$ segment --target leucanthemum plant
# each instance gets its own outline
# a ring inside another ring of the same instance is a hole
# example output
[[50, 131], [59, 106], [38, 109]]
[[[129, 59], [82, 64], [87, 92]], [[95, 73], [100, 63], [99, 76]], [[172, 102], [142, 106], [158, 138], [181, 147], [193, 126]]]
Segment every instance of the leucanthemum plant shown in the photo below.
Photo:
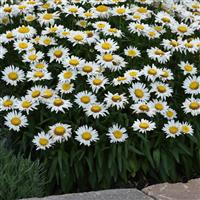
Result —
[[[6, 134], [7, 141], [18, 151], [23, 152], [25, 156], [30, 156], [34, 159], [39, 159], [45, 163], [50, 179], [50, 189], [65, 192], [77, 187], [83, 190], [88, 186], [95, 189], [108, 187], [117, 182], [127, 182], [128, 178], [135, 183], [144, 182], [149, 179], [176, 181], [183, 175], [188, 178], [191, 174], [194, 159], [196, 165], [200, 166], [199, 147], [200, 139], [199, 135], [200, 95], [200, 75], [199, 70], [200, 56], [200, 3], [195, 0], [180, 1], [152, 0], [53, 0], [42, 1], [36, 0], [15, 1], [5, 0], [0, 2], [0, 84], [1, 89], [0, 96], [1, 128]], [[178, 167], [183, 170], [174, 171]], [[138, 181], [142, 177], [146, 180]], [[161, 173], [158, 169], [163, 169]]]

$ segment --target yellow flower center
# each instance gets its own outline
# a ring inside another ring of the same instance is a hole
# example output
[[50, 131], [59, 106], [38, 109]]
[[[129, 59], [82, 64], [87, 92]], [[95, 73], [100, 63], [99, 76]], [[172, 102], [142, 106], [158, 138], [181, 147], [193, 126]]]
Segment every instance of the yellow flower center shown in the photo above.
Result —
[[34, 66], [39, 69], [42, 69], [46, 66], [42, 63], [38, 63]]
[[142, 24], [138, 24], [134, 27], [139, 30], [144, 30], [144, 26]]
[[163, 71], [163, 72], [161, 76], [165, 78], [167, 78], [169, 75], [168, 71]]
[[30, 31], [29, 27], [23, 26], [19, 28], [18, 31], [19, 33], [24, 34], [31, 32]]
[[139, 89], [136, 89], [134, 92], [135, 96], [139, 98], [143, 98], [144, 97], [144, 93], [143, 90]]
[[189, 127], [185, 125], [184, 124], [181, 128], [181, 130], [184, 134], [188, 134], [190, 131], [190, 127]]
[[48, 139], [44, 138], [40, 138], [39, 141], [40, 145], [44, 146], [48, 145], [49, 142]]
[[146, 122], [141, 122], [139, 126], [140, 128], [145, 129], [149, 128], [149, 124]]
[[104, 29], [106, 25], [102, 23], [100, 23], [96, 26], [100, 29]]
[[186, 26], [182, 25], [181, 24], [178, 28], [178, 32], [179, 31], [183, 33], [187, 32], [188, 30], [188, 28]]
[[197, 102], [191, 102], [189, 106], [190, 109], [195, 110], [199, 109], [200, 108], [200, 104]]
[[140, 104], [139, 109], [143, 111], [147, 111], [148, 112], [149, 111], [149, 107], [145, 104], [142, 105], [141, 106]]
[[20, 5], [19, 4], [18, 9], [23, 10], [28, 6], [24, 5]]
[[91, 111], [95, 113], [97, 113], [101, 111], [102, 110], [101, 106], [97, 105], [95, 105], [91, 107]]
[[150, 37], [154, 37], [156, 34], [156, 32], [152, 31], [151, 31], [148, 33]]
[[165, 93], [166, 91], [166, 87], [162, 85], [158, 85], [160, 86], [157, 86], [157, 90], [161, 93]]
[[114, 137], [117, 139], [118, 139], [122, 138], [123, 134], [120, 130], [117, 130], [113, 132]]
[[54, 105], [57, 106], [62, 106], [64, 103], [62, 99], [58, 98], [54, 100]]
[[82, 96], [80, 99], [82, 103], [87, 104], [90, 102], [90, 97], [88, 96]]
[[170, 45], [174, 46], [172, 47], [177, 47], [179, 44], [177, 41], [173, 40], [170, 42]]
[[113, 60], [113, 56], [110, 54], [107, 54], [103, 55], [103, 60], [107, 62], [111, 62]]
[[138, 74], [138, 72], [136, 71], [130, 71], [129, 74], [131, 77], [136, 77]]
[[8, 13], [12, 12], [12, 7], [6, 7], [2, 10], [4, 10], [4, 12], [8, 12]]
[[35, 98], [40, 96], [41, 92], [38, 90], [36, 90], [32, 92], [32, 97]]
[[54, 51], [54, 56], [58, 57], [56, 58], [61, 58], [63, 54], [62, 50], [57, 49], [57, 50]]
[[101, 12], [107, 12], [108, 11], [108, 7], [104, 5], [101, 5], [96, 7], [96, 11]]
[[70, 9], [69, 7], [69, 11], [72, 13], [77, 13], [78, 11], [79, 10], [75, 7], [71, 7]]
[[161, 111], [165, 108], [164, 107], [161, 103], [156, 103], [155, 106], [156, 109], [160, 111]]
[[113, 96], [112, 97], [112, 101], [117, 102], [122, 100], [121, 96], [119, 95], [115, 95]]
[[109, 30], [108, 31], [112, 33], [117, 33], [117, 29], [115, 28], [109, 28]]
[[42, 8], [47, 9], [51, 6], [50, 5], [49, 3], [46, 3], [42, 5]]
[[186, 45], [185, 46], [188, 48], [193, 48], [193, 44], [189, 42], [188, 42], [184, 44]]
[[52, 41], [51, 38], [45, 38], [44, 42], [43, 40], [44, 44], [49, 45], [50, 45]]
[[22, 102], [22, 107], [24, 108], [28, 108], [32, 105], [31, 102], [25, 100], [25, 101]]
[[93, 84], [99, 86], [97, 85], [101, 85], [103, 81], [100, 79], [94, 79], [93, 82]]
[[185, 71], [191, 72], [193, 68], [191, 65], [188, 64], [184, 66]]
[[70, 65], [77, 66], [79, 64], [79, 60], [75, 59], [71, 59], [69, 62]]
[[12, 32], [8, 32], [6, 35], [7, 40], [8, 39], [11, 39], [15, 37], [13, 36]]
[[49, 13], [47, 13], [43, 15], [43, 19], [48, 21], [49, 20], [53, 19], [53, 14]]
[[118, 82], [119, 81], [123, 81], [126, 80], [126, 77], [121, 76], [117, 77]]
[[45, 90], [42, 96], [42, 97], [47, 98], [51, 98], [53, 96], [53, 92], [51, 90], [47, 89], [48, 90]]
[[65, 134], [66, 130], [63, 126], [57, 126], [54, 130], [54, 134], [58, 136], [63, 136]]
[[15, 126], [19, 126], [21, 123], [21, 119], [17, 117], [13, 117], [11, 120], [11, 124]]
[[71, 89], [71, 84], [69, 83], [65, 83], [62, 85], [62, 89], [65, 91], [67, 91]]
[[82, 41], [84, 38], [82, 35], [78, 34], [73, 37], [76, 41]]
[[50, 28], [50, 32], [56, 33], [55, 32], [59, 29], [57, 27], [52, 27]]
[[124, 9], [126, 8], [119, 8], [115, 11], [119, 14], [124, 14], [126, 10]]
[[84, 66], [83, 69], [84, 72], [88, 73], [92, 72], [93, 68], [90, 66]]
[[31, 54], [33, 55], [28, 56], [28, 59], [32, 61], [35, 61], [37, 59], [37, 55], [35, 54]]
[[128, 56], [133, 57], [135, 57], [137, 55], [137, 51], [133, 49], [129, 50], [128, 51]]
[[174, 116], [174, 112], [170, 110], [166, 112], [167, 117], [172, 118]]
[[152, 75], [156, 75], [157, 74], [157, 70], [152, 68], [148, 70], [148, 74]]
[[83, 132], [82, 135], [82, 139], [86, 140], [87, 141], [91, 139], [92, 138], [92, 134], [89, 132]]
[[[63, 75], [65, 79], [68, 79], [72, 77], [73, 73], [71, 71], [66, 71], [64, 74], [64, 75]], [[74, 64], [74, 65], [76, 65]], [[75, 63], [75, 62], [74, 62]], [[71, 64], [71, 63], [70, 64]]]
[[112, 46], [110, 43], [106, 42], [105, 41], [102, 45], [102, 47], [103, 49], [108, 50], [113, 47]]
[[172, 134], [176, 134], [177, 133], [179, 129], [175, 126], [171, 126], [170, 128], [169, 126], [169, 132]]
[[189, 88], [193, 90], [195, 90], [199, 89], [199, 82], [195, 81], [194, 81], [190, 83]]
[[141, 7], [136, 10], [140, 13], [147, 13], [147, 8]]
[[170, 23], [171, 22], [170, 18], [166, 17], [163, 17], [161, 20], [166, 23]]
[[24, 42], [20, 42], [22, 43], [19, 43], [19, 48], [24, 49], [26, 49], [28, 46], [28, 44]]
[[9, 79], [15, 81], [13, 80], [17, 80], [19, 76], [18, 75], [16, 72], [10, 72], [8, 75], [8, 77]]
[[6, 107], [11, 107], [13, 105], [13, 101], [12, 101], [8, 99], [9, 100], [5, 100], [3, 103], [3, 106]]
[[157, 55], [162, 56], [166, 55], [165, 54], [165, 52], [161, 51], [163, 50], [157, 49], [154, 53]]
[[38, 71], [34, 73], [34, 77], [39, 78], [40, 78], [44, 77], [44, 73], [40, 71]]

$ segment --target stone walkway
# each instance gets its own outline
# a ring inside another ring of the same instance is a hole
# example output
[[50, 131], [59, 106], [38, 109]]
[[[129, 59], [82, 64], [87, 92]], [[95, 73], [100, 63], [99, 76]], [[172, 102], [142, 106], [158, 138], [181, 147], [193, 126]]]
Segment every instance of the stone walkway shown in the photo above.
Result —
[[194, 179], [186, 183], [182, 183], [170, 184], [168, 183], [153, 185], [143, 189], [144, 190], [140, 191], [136, 189], [121, 189], [109, 190], [93, 192], [69, 194], [57, 196], [52, 196], [38, 199], [40, 198], [24, 199], [25, 200], [200, 200], [200, 179]]

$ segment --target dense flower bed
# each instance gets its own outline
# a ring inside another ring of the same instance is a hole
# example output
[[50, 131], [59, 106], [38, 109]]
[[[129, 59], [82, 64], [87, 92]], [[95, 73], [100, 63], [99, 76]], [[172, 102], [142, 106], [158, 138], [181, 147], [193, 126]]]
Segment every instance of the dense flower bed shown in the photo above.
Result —
[[[102, 175], [98, 174], [98, 180], [102, 180], [103, 172], [102, 163], [107, 160], [115, 160], [115, 156], [121, 154], [121, 161], [109, 163], [110, 167], [118, 167], [123, 180], [127, 178], [127, 172], [133, 177], [140, 168], [147, 173], [149, 164], [138, 166], [130, 158], [130, 151], [138, 156], [135, 160], [145, 157], [153, 168], [159, 167], [160, 159], [166, 153], [162, 153], [162, 145], [171, 145], [170, 148], [181, 148], [174, 154], [175, 162], [179, 162], [179, 155], [185, 154], [192, 155], [193, 148], [189, 150], [184, 144], [192, 142], [198, 143], [194, 133], [198, 133], [200, 108], [200, 87], [199, 64], [200, 41], [199, 37], [200, 21], [200, 4], [196, 1], [181, 1], [177, 3], [164, 1], [142, 0], [70, 0], [49, 0], [43, 3], [38, 0], [29, 0], [16, 2], [3, 1], [0, 10], [0, 53], [1, 73], [0, 77], [1, 89], [0, 107], [1, 115], [4, 121], [1, 126], [2, 130], [9, 130], [5, 136], [15, 148], [45, 162], [50, 169], [51, 181], [55, 175], [58, 181], [65, 182], [74, 160], [69, 164], [69, 159], [85, 159], [91, 173], [95, 164], [93, 159], [98, 160]], [[160, 176], [165, 178], [171, 175], [167, 168], [172, 162], [171, 157], [166, 154], [163, 166], [168, 171]], [[103, 151], [112, 147], [112, 156], [108, 159]], [[75, 169], [74, 176], [79, 177], [81, 173], [79, 169]], [[157, 148], [158, 144], [160, 149], [152, 154], [152, 148]], [[118, 177], [117, 172], [112, 172], [110, 177]], [[62, 173], [55, 172], [59, 164]], [[89, 184], [94, 185], [98, 183], [97, 178]], [[65, 166], [69, 170], [64, 173]], [[66, 183], [62, 189], [66, 191]], [[174, 145], [177, 139], [178, 146]]]

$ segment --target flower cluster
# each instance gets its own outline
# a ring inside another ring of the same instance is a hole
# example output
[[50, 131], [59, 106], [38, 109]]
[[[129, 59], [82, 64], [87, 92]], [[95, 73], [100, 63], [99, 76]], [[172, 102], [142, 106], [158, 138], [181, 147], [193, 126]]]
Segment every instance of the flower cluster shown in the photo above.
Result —
[[[175, 137], [181, 135], [193, 135], [193, 128], [186, 118], [194, 118], [200, 114], [200, 79], [198, 67], [199, 63], [200, 41], [199, 35], [200, 27], [200, 3], [194, 0], [169, 3], [164, 1], [140, 0], [131, 1], [127, 0], [48, 0], [44, 3], [38, 0], [27, 0], [16, 2], [2, 1], [0, 8], [0, 40], [1, 84], [6, 86], [0, 100], [0, 112], [4, 115], [5, 124], [11, 131], [22, 132], [32, 124], [35, 112], [46, 112], [53, 116], [50, 124], [36, 124], [36, 128], [42, 130], [32, 137], [37, 149], [45, 150], [57, 142], [61, 143], [73, 138], [81, 144], [89, 146], [105, 135], [111, 143], [124, 142], [130, 135], [136, 133], [141, 134], [150, 132], [163, 132], [168, 137]], [[69, 115], [76, 115], [80, 110], [82, 122], [76, 126], [72, 126], [72, 122], [68, 119]], [[94, 124], [98, 120], [107, 121], [107, 133], [97, 129]], [[124, 112], [127, 116], [128, 123], [119, 122], [117, 118]], [[88, 119], [93, 121], [93, 124], [87, 123]], [[153, 9], [160, 6], [162, 9]]]

